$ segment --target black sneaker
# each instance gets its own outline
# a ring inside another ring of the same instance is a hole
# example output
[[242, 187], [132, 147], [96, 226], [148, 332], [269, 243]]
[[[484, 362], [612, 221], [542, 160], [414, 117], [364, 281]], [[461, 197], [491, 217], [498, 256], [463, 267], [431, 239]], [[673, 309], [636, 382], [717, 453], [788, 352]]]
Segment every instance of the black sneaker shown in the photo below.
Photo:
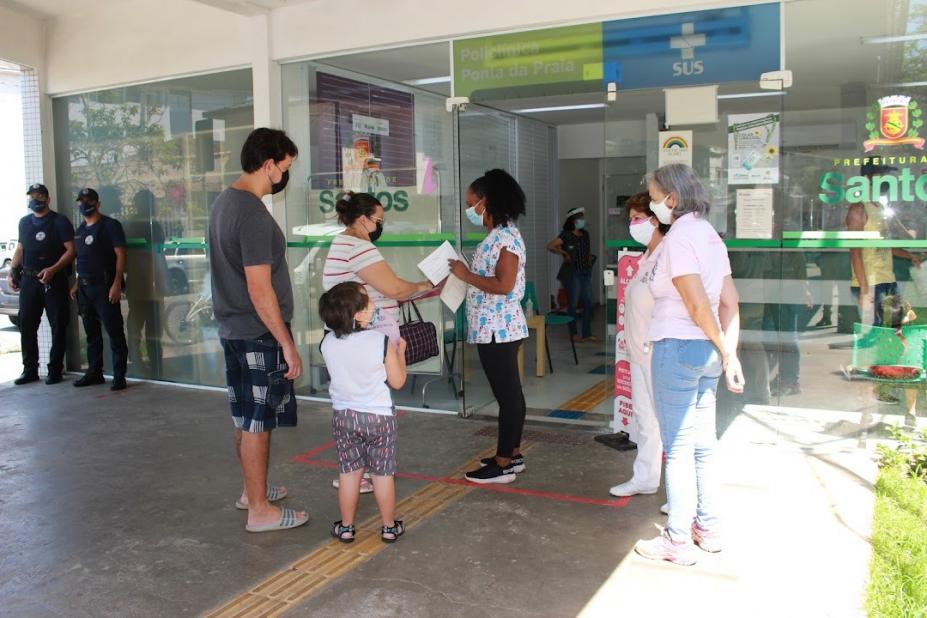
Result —
[[22, 385], [37, 381], [40, 379], [37, 372], [25, 372], [13, 381], [15, 385]]
[[92, 374], [88, 373], [83, 376], [74, 382], [73, 385], [75, 387], [82, 387], [101, 384], [106, 383], [102, 374]]
[[123, 390], [127, 388], [127, 383], [125, 377], [114, 377], [110, 390], [113, 391], [119, 391]]
[[511, 464], [503, 469], [494, 462], [473, 471], [465, 474], [465, 479], [471, 482], [481, 484], [506, 484], [516, 481], [515, 465]]
[[62, 382], [62, 374], [49, 374], [46, 379], [45, 382], [46, 385], [53, 385]]
[[[514, 467], [515, 473], [521, 473], [526, 470], [524, 455], [517, 455], [512, 458], [511, 463]], [[491, 464], [495, 464], [495, 457], [488, 457], [480, 460], [480, 466], [484, 467]]]

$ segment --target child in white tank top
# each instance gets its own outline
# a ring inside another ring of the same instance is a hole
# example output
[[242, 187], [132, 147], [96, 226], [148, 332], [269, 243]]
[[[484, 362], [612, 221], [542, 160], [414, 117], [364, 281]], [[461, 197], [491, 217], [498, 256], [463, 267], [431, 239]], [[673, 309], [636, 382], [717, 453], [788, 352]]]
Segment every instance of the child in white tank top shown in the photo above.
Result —
[[333, 524], [332, 535], [345, 543], [353, 542], [356, 532], [354, 523], [362, 478], [365, 470], [371, 472], [375, 496], [383, 523], [381, 537], [384, 542], [392, 543], [404, 533], [403, 521], [394, 519], [395, 497], [396, 441], [397, 427], [390, 390], [402, 388], [406, 380], [405, 341], [399, 338], [398, 345], [392, 345], [386, 335], [368, 328], [376, 312], [376, 307], [360, 283], [343, 281], [321, 296], [319, 303], [319, 313], [327, 329], [320, 346], [331, 379], [329, 389], [333, 407], [332, 431], [339, 457], [339, 503], [342, 519]]

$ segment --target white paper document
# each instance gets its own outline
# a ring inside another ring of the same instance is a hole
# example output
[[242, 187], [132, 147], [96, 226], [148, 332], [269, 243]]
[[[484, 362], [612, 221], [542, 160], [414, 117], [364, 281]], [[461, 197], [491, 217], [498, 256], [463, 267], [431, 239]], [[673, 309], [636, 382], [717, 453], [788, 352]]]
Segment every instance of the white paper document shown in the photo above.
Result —
[[440, 298], [444, 303], [452, 312], [456, 312], [465, 299], [467, 291], [467, 285], [455, 276], [450, 275], [441, 293]]
[[432, 284], [437, 285], [446, 278], [450, 273], [449, 260], [461, 260], [454, 248], [448, 241], [444, 241], [437, 249], [423, 259], [417, 266], [421, 271], [429, 280]]
[[464, 282], [451, 274], [448, 260], [458, 260], [466, 263], [463, 257], [459, 255], [449, 242], [445, 242], [418, 264], [418, 267], [433, 284], [437, 285], [446, 279], [440, 298], [451, 311], [456, 312], [466, 298], [467, 286]]

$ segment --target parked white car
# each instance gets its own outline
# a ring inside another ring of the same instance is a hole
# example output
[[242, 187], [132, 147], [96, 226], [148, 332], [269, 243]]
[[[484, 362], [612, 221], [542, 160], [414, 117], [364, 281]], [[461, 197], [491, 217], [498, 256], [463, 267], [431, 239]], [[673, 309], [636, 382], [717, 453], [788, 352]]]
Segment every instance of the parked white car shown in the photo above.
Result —
[[6, 267], [11, 263], [17, 244], [17, 240], [13, 239], [13, 240], [0, 241], [0, 267]]
[[170, 243], [166, 243], [163, 252], [167, 265], [168, 284], [167, 293], [171, 295], [181, 295], [199, 291], [205, 281], [208, 270], [208, 259], [206, 247], [174, 246]]
[[13, 292], [8, 283], [8, 276], [10, 269], [9, 265], [7, 264], [0, 268], [0, 315], [7, 315], [12, 323], [18, 327], [19, 297], [19, 292]]

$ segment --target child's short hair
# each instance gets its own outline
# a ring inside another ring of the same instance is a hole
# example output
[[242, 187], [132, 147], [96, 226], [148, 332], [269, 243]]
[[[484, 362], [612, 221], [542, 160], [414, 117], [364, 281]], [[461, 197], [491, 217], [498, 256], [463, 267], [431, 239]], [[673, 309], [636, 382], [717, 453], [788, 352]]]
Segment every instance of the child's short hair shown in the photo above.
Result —
[[368, 303], [368, 296], [364, 287], [358, 282], [343, 282], [336, 285], [322, 295], [319, 301], [319, 314], [324, 324], [339, 338], [359, 330], [354, 319], [355, 314], [365, 309]]

